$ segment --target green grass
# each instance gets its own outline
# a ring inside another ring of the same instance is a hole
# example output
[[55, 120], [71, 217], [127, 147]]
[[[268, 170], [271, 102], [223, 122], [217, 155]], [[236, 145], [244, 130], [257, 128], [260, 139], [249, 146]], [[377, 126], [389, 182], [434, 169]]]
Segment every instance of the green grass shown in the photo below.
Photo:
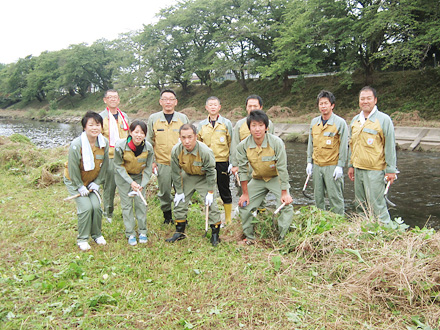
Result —
[[[194, 197], [189, 214], [188, 238], [170, 245], [164, 241], [174, 233], [174, 226], [164, 226], [154, 181], [148, 186], [148, 244], [130, 247], [125, 238], [120, 206], [116, 207], [112, 224], [103, 221], [102, 230], [108, 244], [102, 247], [90, 242], [93, 250], [81, 253], [76, 246], [77, 219], [75, 201], [63, 202], [68, 193], [54, 169], [54, 183], [41, 188], [43, 179], [35, 180], [35, 173], [66, 156], [66, 150], [59, 149], [55, 154], [41, 152], [45, 164], [28, 163], [26, 159], [16, 160], [16, 166], [25, 163], [28, 170], [17, 174], [0, 161], [0, 329], [214, 329], [415, 329], [418, 324], [424, 329], [440, 327], [439, 291], [440, 279], [439, 234], [425, 228], [405, 231], [403, 227], [391, 229], [358, 217], [347, 219], [314, 208], [297, 206], [292, 228], [283, 245], [277, 244], [270, 211], [259, 217], [256, 223], [258, 242], [252, 246], [240, 246], [241, 230], [238, 219], [221, 232], [222, 242], [214, 249], [204, 235], [203, 211]], [[0, 159], [4, 158], [5, 144], [0, 144]], [[22, 144], [21, 150], [34, 150], [34, 146]]]

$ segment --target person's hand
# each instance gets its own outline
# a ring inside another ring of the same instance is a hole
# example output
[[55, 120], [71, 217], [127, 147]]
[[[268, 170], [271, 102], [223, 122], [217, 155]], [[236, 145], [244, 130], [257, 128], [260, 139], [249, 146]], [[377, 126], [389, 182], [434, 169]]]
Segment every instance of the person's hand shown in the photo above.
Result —
[[238, 204], [241, 207], [247, 207], [245, 206], [249, 205], [249, 195], [247, 194], [242, 194], [240, 197]]
[[335, 181], [336, 181], [341, 178], [342, 178], [343, 174], [343, 168], [340, 166], [336, 166], [336, 167], [333, 173], [333, 177]]
[[396, 173], [387, 173], [386, 172], [385, 177], [388, 182], [390, 182], [390, 184], [393, 184], [394, 182], [397, 178], [397, 177]]
[[152, 163], [152, 170], [153, 172], [156, 176], [157, 178], [158, 174], [158, 168], [156, 163]]
[[95, 184], [97, 183], [92, 182], [86, 187], [90, 190], [92, 190], [99, 191], [99, 187], [100, 189], [99, 185]]
[[228, 174], [232, 174], [232, 168], [233, 168], [232, 164], [229, 164], [227, 171]]
[[281, 203], [285, 203], [287, 205], [291, 204], [293, 202], [293, 198], [291, 196], [287, 191], [288, 190], [283, 190], [281, 196]]
[[131, 188], [135, 191], [140, 191], [142, 190], [142, 186], [140, 185], [135, 181], [134, 180], [131, 184]]
[[308, 163], [306, 169], [306, 174], [309, 176], [311, 176], [313, 171], [313, 165], [312, 163]]
[[355, 177], [354, 172], [355, 172], [353, 167], [349, 167], [348, 170], [348, 176], [351, 181], [354, 181]]
[[213, 202], [213, 195], [214, 197], [213, 193], [209, 192], [208, 192], [205, 198], [205, 205], [211, 206], [211, 205]]
[[176, 193], [174, 199], [175, 206], [177, 206], [181, 201], [184, 202], [185, 202], [185, 195], [184, 193], [178, 194], [180, 193]]
[[89, 191], [85, 186], [81, 186], [78, 190], [78, 191], [82, 197], [84, 197], [88, 196], [89, 192]]
[[236, 166], [233, 166], [231, 169], [232, 174], [235, 175], [238, 173], [238, 169], [240, 169]]

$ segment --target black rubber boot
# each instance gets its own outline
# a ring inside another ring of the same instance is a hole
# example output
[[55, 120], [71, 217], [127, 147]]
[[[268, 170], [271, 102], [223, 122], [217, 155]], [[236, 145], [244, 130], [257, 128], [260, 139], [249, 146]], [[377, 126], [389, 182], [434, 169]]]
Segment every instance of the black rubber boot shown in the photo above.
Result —
[[212, 246], [217, 246], [220, 241], [221, 241], [219, 237], [220, 228], [220, 224], [216, 225], [210, 225], [211, 229], [212, 229], [211, 242]]
[[176, 241], [181, 240], [186, 238], [186, 236], [184, 233], [186, 225], [186, 221], [184, 222], [177, 222], [176, 225], [176, 231], [173, 235], [173, 236], [167, 239], [166, 238], [166, 242], [174, 243]]
[[163, 224], [171, 224], [172, 222], [172, 214], [171, 210], [169, 211], [167, 211], [163, 212], [164, 220]]

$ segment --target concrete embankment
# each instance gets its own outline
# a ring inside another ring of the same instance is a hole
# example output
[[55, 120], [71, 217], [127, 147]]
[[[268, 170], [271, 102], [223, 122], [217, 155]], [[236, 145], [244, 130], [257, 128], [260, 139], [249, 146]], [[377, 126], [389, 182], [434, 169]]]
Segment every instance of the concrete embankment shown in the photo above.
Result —
[[[399, 148], [407, 150], [440, 151], [440, 128], [409, 127], [395, 127], [395, 132], [396, 144]], [[309, 131], [309, 124], [283, 124], [277, 123], [275, 126], [275, 134], [283, 138], [284, 138], [291, 134], [296, 134], [304, 136], [307, 136]]]

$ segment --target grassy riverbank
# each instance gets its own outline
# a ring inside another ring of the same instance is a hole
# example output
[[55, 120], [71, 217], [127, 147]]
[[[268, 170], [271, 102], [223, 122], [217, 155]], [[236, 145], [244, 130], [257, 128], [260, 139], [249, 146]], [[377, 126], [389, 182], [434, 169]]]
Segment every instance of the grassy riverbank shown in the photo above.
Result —
[[[244, 105], [246, 97], [251, 94], [260, 94], [264, 101], [264, 108], [272, 121], [290, 123], [308, 123], [318, 112], [316, 105], [316, 97], [320, 90], [327, 89], [336, 95], [336, 113], [349, 121], [358, 111], [358, 93], [364, 82], [362, 74], [355, 73], [350, 77], [337, 75], [291, 79], [286, 90], [277, 80], [248, 80], [249, 91], [243, 91], [236, 82], [228, 81], [213, 84], [212, 88], [193, 84], [187, 94], [176, 88], [179, 98], [177, 110], [186, 113], [191, 120], [198, 120], [205, 116], [204, 104], [207, 97], [214, 95], [218, 96], [222, 102], [222, 114], [233, 121], [242, 118], [245, 114]], [[390, 115], [396, 125], [405, 126], [438, 127], [440, 102], [436, 95], [440, 94], [440, 67], [414, 71], [382, 72], [375, 73], [373, 86], [378, 90], [378, 108]], [[41, 120], [55, 120], [64, 121], [73, 118], [80, 119], [86, 110], [101, 111], [104, 107], [102, 91], [82, 98], [78, 95], [73, 97], [66, 95], [51, 103], [34, 101], [30, 103], [19, 103], [0, 112], [1, 116], [20, 116]], [[120, 108], [128, 113], [131, 118], [148, 118], [148, 115], [161, 109], [158, 103], [159, 90], [148, 88], [116, 86], [119, 92], [121, 100]]]
[[354, 217], [347, 221], [329, 213], [321, 212], [312, 207], [295, 208], [294, 228], [288, 235], [284, 245], [279, 245], [273, 240], [274, 234], [270, 224], [271, 214], [259, 219], [258, 234], [262, 238], [254, 247], [238, 245], [241, 231], [238, 219], [220, 234], [224, 241], [214, 249], [204, 237], [203, 215], [196, 202], [191, 206], [188, 239], [172, 244], [165, 243], [164, 239], [173, 233], [173, 227], [164, 226], [155, 192], [157, 188], [153, 181], [149, 187], [148, 211], [149, 243], [131, 248], [125, 240], [120, 207], [116, 209], [113, 224], [103, 223], [103, 233], [108, 243], [105, 247], [93, 244], [90, 252], [80, 253], [76, 246], [76, 211], [74, 202], [62, 202], [67, 193], [61, 181], [61, 168], [67, 157], [67, 149], [38, 150], [20, 136], [0, 139], [0, 292], [0, 328], [5, 329], [59, 329], [63, 328], [158, 329], [414, 329], [434, 329], [440, 326], [439, 290], [440, 284], [440, 235], [429, 229], [402, 230], [382, 227], [364, 218]]

